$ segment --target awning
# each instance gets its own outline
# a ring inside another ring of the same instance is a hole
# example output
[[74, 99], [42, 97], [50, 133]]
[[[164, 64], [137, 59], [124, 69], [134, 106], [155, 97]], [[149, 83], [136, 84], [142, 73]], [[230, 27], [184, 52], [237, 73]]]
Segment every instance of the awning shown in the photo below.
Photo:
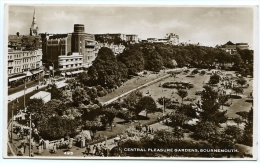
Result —
[[33, 74], [29, 71], [27, 71], [26, 74], [26, 76], [32, 76]]
[[65, 76], [65, 73], [61, 73], [62, 76]]
[[81, 73], [84, 71], [82, 70], [77, 70], [79, 71], [74, 71], [70, 73], [75, 74]]
[[66, 72], [67, 75], [71, 75], [71, 73], [70, 72]]
[[19, 79], [21, 79], [27, 76], [20, 76], [18, 77], [17, 77], [9, 79], [9, 82], [15, 81]]
[[35, 70], [30, 72], [34, 73], [32, 74], [36, 74], [42, 72], [44, 70]]

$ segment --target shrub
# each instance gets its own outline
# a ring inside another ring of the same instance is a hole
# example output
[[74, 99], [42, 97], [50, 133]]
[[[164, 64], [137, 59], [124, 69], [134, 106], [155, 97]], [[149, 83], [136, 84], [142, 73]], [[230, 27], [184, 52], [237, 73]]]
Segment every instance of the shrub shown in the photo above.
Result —
[[201, 71], [201, 74], [204, 75], [206, 74], [206, 71], [202, 70], [204, 71]]
[[194, 69], [192, 72], [192, 74], [196, 74], [199, 73], [198, 69]]

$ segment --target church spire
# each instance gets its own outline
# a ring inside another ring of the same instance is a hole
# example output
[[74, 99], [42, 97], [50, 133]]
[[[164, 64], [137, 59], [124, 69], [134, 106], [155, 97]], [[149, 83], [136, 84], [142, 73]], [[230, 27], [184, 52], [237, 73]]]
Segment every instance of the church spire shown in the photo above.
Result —
[[30, 30], [30, 35], [37, 35], [38, 30], [38, 26], [36, 22], [36, 17], [35, 8], [34, 11], [32, 24]]

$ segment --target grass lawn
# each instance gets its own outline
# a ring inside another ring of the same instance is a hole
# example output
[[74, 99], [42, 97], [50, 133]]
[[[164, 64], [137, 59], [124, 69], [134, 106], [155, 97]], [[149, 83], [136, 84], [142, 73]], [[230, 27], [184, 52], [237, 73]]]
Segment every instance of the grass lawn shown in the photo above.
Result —
[[159, 74], [153, 74], [147, 75], [143, 77], [134, 76], [133, 78], [125, 82], [123, 86], [120, 87], [113, 92], [105, 96], [101, 97], [100, 97], [97, 99], [101, 102], [105, 102], [110, 100], [120, 95], [125, 92], [129, 91], [142, 85], [149, 82], [168, 74], [161, 71]]

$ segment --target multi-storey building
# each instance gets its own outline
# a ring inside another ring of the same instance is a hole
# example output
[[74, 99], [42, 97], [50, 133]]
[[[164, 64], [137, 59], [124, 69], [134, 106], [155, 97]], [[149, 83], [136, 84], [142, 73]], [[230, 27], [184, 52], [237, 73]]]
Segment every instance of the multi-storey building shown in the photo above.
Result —
[[[88, 68], [94, 60], [96, 58], [98, 50], [97, 43], [95, 40], [93, 35], [86, 33], [85, 34], [84, 25], [80, 24], [75, 24], [73, 33], [63, 34], [40, 34], [42, 38], [43, 60], [45, 64], [46, 62], [46, 67], [51, 66], [53, 65], [55, 70], [56, 70], [60, 73], [64, 73], [64, 71], [73, 71], [73, 68], [74, 69], [78, 70], [80, 66], [83, 70], [83, 68]], [[62, 63], [61, 65], [61, 63], [63, 59], [62, 58], [70, 56], [72, 58], [79, 55], [82, 59], [82, 63], [81, 64], [77, 64], [78, 60], [74, 60], [74, 58], [72, 62], [70, 59], [71, 65], [73, 61], [74, 62], [76, 63], [72, 65], [78, 65], [76, 66], [67, 66], [66, 69]]]
[[102, 47], [106, 47], [111, 49], [115, 56], [116, 55], [117, 55], [123, 52], [125, 48], [125, 46], [121, 44], [118, 45], [105, 43], [98, 43], [98, 49], [100, 49]]
[[31, 76], [36, 77], [41, 74], [42, 70], [42, 53], [41, 49], [37, 50], [26, 51], [16, 50], [9, 48], [8, 51], [8, 72], [9, 82], [15, 81], [19, 79], [21, 79], [27, 76]]
[[167, 33], [165, 38], [167, 39], [169, 44], [178, 45], [179, 43], [179, 36], [175, 34], [171, 33]]
[[[117, 33], [112, 33], [114, 34], [108, 33], [106, 34], [94, 34], [95, 38], [96, 41], [97, 39], [97, 41], [102, 43], [107, 42], [110, 40], [116, 41], [113, 43], [118, 44], [115, 42], [120, 41], [126, 41], [126, 39], [127, 39], [125, 34]], [[117, 40], [118, 39], [120, 40]]]
[[126, 41], [132, 43], [130, 44], [138, 43], [138, 35], [133, 34], [129, 35], [131, 34], [127, 34], [126, 37]]
[[237, 48], [242, 49], [248, 49], [249, 47], [248, 43], [237, 43], [235, 44], [230, 41], [220, 47], [220, 49], [221, 49], [231, 54], [234, 54], [237, 50]]

